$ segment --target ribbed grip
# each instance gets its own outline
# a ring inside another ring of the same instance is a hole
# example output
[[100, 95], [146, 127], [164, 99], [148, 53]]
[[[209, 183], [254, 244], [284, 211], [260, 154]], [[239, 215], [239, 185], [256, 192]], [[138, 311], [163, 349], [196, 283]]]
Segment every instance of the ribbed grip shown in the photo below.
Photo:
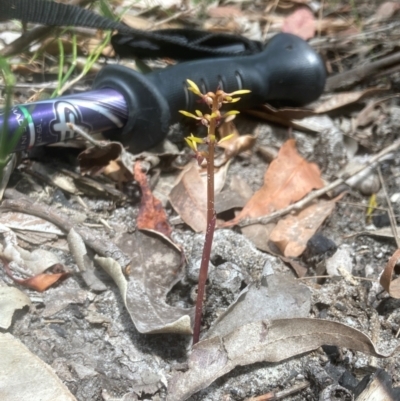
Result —
[[199, 107], [198, 98], [187, 90], [186, 79], [190, 79], [196, 83], [202, 91], [214, 91], [219, 87], [227, 92], [231, 92], [240, 89], [250, 89], [251, 93], [242, 97], [239, 103], [235, 104], [235, 108], [246, 109], [268, 102], [283, 105], [304, 105], [317, 99], [323, 91], [326, 78], [325, 68], [323, 62], [317, 53], [302, 39], [294, 35], [281, 33], [272, 38], [265, 49], [260, 53], [250, 56], [234, 57], [202, 60], [184, 63], [165, 69], [151, 73], [146, 76], [167, 100], [171, 111], [172, 122], [179, 118], [178, 110], [186, 110], [191, 111]]
[[283, 105], [304, 105], [317, 99], [323, 91], [326, 78], [324, 64], [316, 52], [304, 41], [297, 36], [282, 33], [275, 36], [263, 51], [255, 55], [208, 59], [183, 63], [144, 75], [121, 66], [107, 66], [101, 70], [94, 83], [94, 89], [109, 88], [114, 89], [123, 95], [128, 105], [129, 117], [123, 131], [119, 133], [112, 132], [109, 137], [129, 145], [134, 151], [141, 151], [160, 141], [165, 135], [170, 124], [178, 121], [181, 117], [178, 110], [185, 110], [191, 112], [204, 106], [198, 103], [199, 98], [187, 89], [186, 79], [190, 79], [196, 83], [203, 92], [214, 91], [219, 87], [228, 92], [243, 89], [250, 89], [251, 93], [243, 96], [240, 102], [234, 104], [235, 109], [247, 109], [268, 102]]

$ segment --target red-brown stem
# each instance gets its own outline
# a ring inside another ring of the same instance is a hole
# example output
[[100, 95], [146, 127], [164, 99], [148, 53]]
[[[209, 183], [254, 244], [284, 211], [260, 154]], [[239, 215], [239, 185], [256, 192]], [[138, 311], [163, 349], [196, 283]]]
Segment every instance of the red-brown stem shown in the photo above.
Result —
[[195, 314], [195, 318], [193, 334], [193, 345], [199, 341], [200, 335], [201, 323], [203, 307], [203, 300], [205, 292], [206, 282], [208, 275], [208, 269], [213, 238], [215, 228], [216, 219], [215, 215], [209, 224], [208, 224], [206, 233], [201, 265], [200, 270], [199, 276], [198, 291], [196, 303]]
[[[193, 334], [193, 345], [199, 341], [203, 308], [203, 302], [205, 291], [207, 277], [214, 232], [215, 231], [216, 217], [214, 206], [214, 154], [215, 142], [216, 118], [211, 119], [208, 134], [208, 145], [207, 168], [207, 228], [203, 250], [202, 259], [199, 275], [198, 290], [195, 312], [195, 318]], [[214, 112], [218, 110], [218, 105], [215, 100], [211, 111]]]

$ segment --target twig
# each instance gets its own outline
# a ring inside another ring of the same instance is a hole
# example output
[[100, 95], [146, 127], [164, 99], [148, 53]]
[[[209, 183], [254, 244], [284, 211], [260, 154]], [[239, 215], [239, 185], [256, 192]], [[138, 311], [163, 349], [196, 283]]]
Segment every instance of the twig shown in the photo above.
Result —
[[74, 133], [81, 136], [82, 137], [94, 146], [103, 149], [101, 148], [105, 148], [110, 145], [109, 144], [108, 142], [103, 141], [94, 139], [91, 135], [81, 128], [73, 123], [68, 122], [66, 125], [67, 125], [69, 129], [73, 131]]
[[367, 62], [351, 70], [346, 71], [342, 73], [329, 77], [327, 80], [325, 88], [328, 91], [341, 88], [350, 85], [355, 84], [372, 75], [376, 73], [381, 72], [384, 68], [392, 66], [396, 64], [400, 63], [400, 52], [396, 52], [396, 53], [373, 62]]
[[[298, 280], [317, 279], [326, 278], [345, 279], [345, 277], [343, 276], [338, 276], [324, 275], [320, 275], [318, 276], [314, 276], [300, 277], [295, 279]], [[379, 281], [378, 279], [369, 278], [358, 276], [352, 276], [352, 277], [358, 280], [363, 281], [380, 282]]]
[[389, 153], [397, 150], [400, 146], [400, 140], [398, 140], [382, 150], [377, 154], [373, 156], [362, 166], [354, 169], [353, 172], [343, 177], [339, 178], [332, 183], [320, 189], [311, 192], [301, 200], [283, 209], [277, 211], [268, 215], [255, 218], [248, 218], [241, 220], [238, 224], [238, 226], [242, 227], [254, 224], [267, 224], [291, 212], [301, 210], [312, 201], [325, 194], [331, 190], [346, 182], [350, 178], [367, 169]]
[[397, 231], [397, 226], [391, 202], [389, 198], [380, 168], [378, 167], [378, 173], [381, 184], [382, 190], [384, 194], [387, 203], [388, 209], [388, 213], [390, 222], [391, 230], [396, 242], [397, 248], [400, 248], [400, 242], [399, 237]]
[[294, 385], [287, 389], [283, 390], [279, 392], [269, 392], [269, 393], [254, 397], [248, 398], [243, 401], [276, 401], [299, 392], [309, 387], [310, 385], [309, 381], [305, 381]]

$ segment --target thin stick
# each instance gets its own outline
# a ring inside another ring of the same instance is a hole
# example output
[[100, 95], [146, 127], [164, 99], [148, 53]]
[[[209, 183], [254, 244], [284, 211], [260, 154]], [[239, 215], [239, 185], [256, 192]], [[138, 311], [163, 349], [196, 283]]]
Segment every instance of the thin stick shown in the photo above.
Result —
[[381, 170], [378, 165], [378, 173], [381, 184], [382, 190], [386, 199], [387, 204], [388, 208], [388, 213], [390, 222], [391, 230], [396, 242], [397, 248], [400, 248], [400, 242], [399, 237], [397, 231], [397, 226], [393, 210], [392, 205], [387, 192], [385, 183], [382, 176]]
[[292, 395], [305, 389], [309, 387], [310, 385], [309, 381], [305, 381], [294, 385], [287, 389], [283, 390], [279, 392], [270, 392], [259, 396], [248, 398], [243, 401], [276, 401], [284, 398], [288, 396]]
[[242, 227], [254, 224], [267, 224], [291, 212], [301, 210], [312, 201], [325, 194], [331, 190], [346, 182], [350, 178], [367, 169], [389, 153], [397, 150], [400, 146], [400, 140], [397, 141], [385, 148], [377, 154], [369, 159], [365, 165], [357, 168], [351, 173], [343, 177], [336, 180], [332, 183], [320, 189], [311, 192], [301, 200], [283, 209], [277, 211], [268, 215], [262, 216], [255, 218], [247, 218], [240, 221], [238, 225]]
[[388, 56], [375, 61], [370, 61], [359, 66], [355, 68], [333, 76], [328, 78], [326, 83], [325, 90], [329, 91], [354, 84], [361, 81], [366, 78], [380, 71], [384, 68], [400, 63], [400, 52], [397, 52]]
[[[327, 278], [344, 279], [344, 278], [345, 277], [341, 276], [321, 275], [319, 276], [314, 276], [300, 277], [295, 279], [298, 280], [317, 279], [323, 278]], [[357, 276], [351, 276], [354, 278], [358, 280], [364, 281], [379, 282], [379, 280], [378, 279], [368, 278]]]

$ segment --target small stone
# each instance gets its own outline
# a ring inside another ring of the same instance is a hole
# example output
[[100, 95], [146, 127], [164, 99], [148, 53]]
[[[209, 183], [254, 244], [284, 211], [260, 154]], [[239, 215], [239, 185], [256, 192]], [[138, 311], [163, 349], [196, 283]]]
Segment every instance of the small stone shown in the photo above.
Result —
[[[186, 268], [186, 273], [187, 279], [191, 281], [196, 283], [198, 282], [201, 264], [202, 259], [200, 258], [196, 258], [198, 259], [190, 260]], [[211, 262], [211, 261], [209, 263], [208, 272], [209, 276], [215, 267]]]
[[244, 279], [244, 277], [239, 267], [235, 264], [230, 262], [226, 262], [214, 268], [209, 274], [209, 278], [213, 285], [215, 285], [221, 288], [226, 289], [233, 293], [235, 293], [239, 291], [241, 284]]
[[390, 219], [388, 214], [386, 211], [386, 213], [373, 216], [372, 221], [375, 227], [379, 228], [388, 227], [390, 224]]
[[400, 193], [395, 193], [390, 197], [390, 201], [393, 203], [395, 203], [400, 202]]
[[351, 248], [347, 245], [341, 245], [333, 256], [326, 260], [326, 269], [328, 274], [332, 276], [341, 276], [341, 275], [338, 269], [342, 268], [346, 270], [351, 274], [353, 267], [353, 259], [351, 255]]

